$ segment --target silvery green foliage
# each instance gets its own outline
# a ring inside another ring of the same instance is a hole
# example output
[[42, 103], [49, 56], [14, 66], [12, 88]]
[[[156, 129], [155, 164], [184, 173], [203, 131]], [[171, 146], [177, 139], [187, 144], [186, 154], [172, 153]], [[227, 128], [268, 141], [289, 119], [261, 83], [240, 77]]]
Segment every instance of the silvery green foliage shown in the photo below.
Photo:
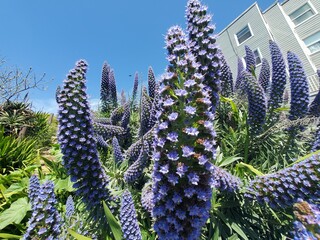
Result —
[[141, 204], [144, 209], [151, 214], [154, 205], [152, 200], [153, 198], [152, 184], [150, 183], [146, 183], [142, 190], [141, 195]]
[[213, 35], [215, 28], [211, 23], [212, 16], [207, 13], [207, 7], [202, 5], [199, 0], [189, 0], [187, 6], [186, 14], [187, 22], [187, 29], [190, 43], [189, 46], [192, 54], [196, 57], [196, 61], [199, 66], [198, 70], [200, 74], [204, 75], [203, 83], [212, 90], [210, 100], [212, 103], [211, 109], [213, 113], [219, 101], [219, 94], [221, 86], [220, 78], [221, 74], [221, 61], [222, 55], [219, 47], [216, 42], [217, 36]]
[[213, 171], [214, 181], [213, 186], [220, 191], [223, 192], [235, 193], [239, 191], [242, 184], [241, 179], [235, 176], [234, 176], [225, 170], [217, 166], [213, 166]]
[[293, 238], [295, 240], [303, 240], [301, 239], [315, 240], [320, 239], [320, 205], [318, 204], [312, 204], [307, 202], [300, 199], [299, 199], [297, 203], [294, 204], [293, 210], [296, 220], [293, 224], [294, 226], [294, 231], [292, 232]]
[[82, 199], [88, 211], [95, 215], [97, 221], [103, 214], [101, 200], [108, 201], [110, 194], [108, 189], [106, 188], [109, 180], [104, 171], [99, 160], [94, 130], [94, 125], [92, 119], [86, 92], [86, 83], [85, 74], [87, 70], [87, 63], [83, 60], [76, 62], [76, 67], [70, 71], [65, 80], [59, 96], [59, 106], [58, 119], [59, 125], [58, 136], [58, 140], [61, 148], [63, 163], [73, 183], [73, 187], [76, 189], [75, 194]]
[[256, 66], [255, 56], [253, 52], [249, 46], [245, 45], [245, 51], [246, 55], [245, 57], [246, 67], [246, 71], [252, 73], [254, 73]]
[[221, 70], [221, 92], [222, 96], [226, 97], [230, 97], [233, 93], [233, 79], [231, 70], [226, 61], [226, 60], [221, 52], [222, 57], [221, 58], [221, 65], [222, 63]]
[[160, 88], [160, 101], [163, 109], [157, 125], [153, 157], [154, 162], [153, 175], [153, 200], [154, 206], [152, 214], [155, 221], [154, 228], [158, 235], [159, 239], [198, 239], [202, 228], [209, 216], [211, 194], [214, 181], [213, 176], [212, 165], [209, 161], [215, 154], [214, 139], [215, 134], [212, 122], [214, 117], [211, 111], [210, 90], [202, 83], [203, 75], [197, 72], [199, 65], [192, 53], [188, 50], [186, 37], [180, 27], [174, 26], [169, 29], [166, 38], [166, 45], [168, 52], [169, 65], [166, 73], [163, 77]]
[[113, 106], [113, 108], [116, 108], [117, 106], [117, 92], [115, 76], [114, 71], [112, 68], [110, 71], [110, 72], [109, 89], [110, 87], [110, 100]]
[[113, 125], [118, 125], [118, 124], [122, 119], [124, 112], [123, 106], [122, 106], [115, 108], [111, 113], [110, 118], [112, 126]]
[[73, 195], [69, 195], [66, 202], [66, 212], [65, 214], [67, 219], [70, 219], [73, 215], [75, 213], [75, 209], [74, 202], [72, 196]]
[[35, 200], [36, 199], [38, 195], [38, 191], [40, 188], [40, 183], [38, 177], [36, 175], [32, 175], [29, 180], [29, 186], [28, 195], [31, 205], [32, 210], [34, 208]]
[[109, 111], [110, 97], [110, 66], [105, 62], [103, 65], [102, 69], [102, 73], [100, 91], [100, 97], [102, 108], [101, 106], [101, 111], [103, 112], [107, 112]]
[[104, 139], [109, 139], [115, 136], [119, 138], [121, 138], [126, 132], [124, 128], [119, 126], [103, 124], [99, 123], [93, 123], [94, 131], [97, 135], [101, 135]]
[[263, 90], [251, 73], [244, 71], [243, 74], [243, 78], [246, 83], [247, 88], [246, 86], [247, 91], [249, 108], [248, 119], [248, 123], [250, 127], [250, 134], [252, 135], [256, 135], [260, 133], [265, 122], [266, 114], [266, 98]]
[[243, 78], [242, 80], [243, 75], [242, 73], [244, 70], [244, 66], [242, 61], [241, 58], [238, 57], [238, 61], [237, 76], [235, 84], [235, 91], [237, 91], [241, 89], [243, 84]]
[[147, 90], [144, 86], [142, 90], [140, 109], [141, 109], [140, 118], [140, 122], [139, 135], [140, 137], [150, 130], [149, 126], [149, 122], [152, 105], [152, 101], [148, 95], [147, 92]]
[[309, 89], [308, 82], [302, 63], [296, 54], [289, 51], [287, 57], [290, 77], [290, 81], [291, 97], [290, 106], [289, 119], [294, 120], [300, 118], [305, 117], [308, 111], [309, 99]]
[[58, 239], [61, 232], [62, 223], [60, 215], [56, 208], [57, 201], [54, 192], [54, 185], [52, 181], [47, 181], [37, 189], [31, 189], [29, 190], [38, 192], [33, 200], [32, 209], [32, 215], [28, 223], [28, 227], [23, 237], [24, 240], [43, 239], [48, 239], [53, 240]]
[[[310, 105], [309, 107], [309, 111], [308, 114], [313, 116], [320, 117], [320, 88], [316, 96], [313, 101]], [[318, 70], [317, 71], [317, 72], [319, 80], [320, 82], [320, 69]]]
[[122, 196], [120, 212], [120, 220], [123, 237], [126, 240], [142, 240], [142, 238], [137, 218], [136, 210], [135, 209], [133, 200], [131, 194], [127, 189], [123, 194]]
[[266, 203], [273, 208], [285, 208], [291, 206], [300, 199], [305, 200], [317, 200], [320, 196], [320, 187], [319, 183], [320, 179], [320, 166], [319, 155], [315, 155], [309, 158], [277, 172], [257, 177], [249, 183], [246, 196], [251, 199], [255, 199], [260, 203]]
[[270, 53], [271, 57], [272, 71], [272, 77], [270, 97], [268, 103], [268, 108], [271, 109], [275, 109], [281, 107], [283, 101], [283, 97], [286, 84], [286, 67], [284, 59], [279, 47], [276, 43], [270, 40], [269, 43]]
[[140, 151], [140, 153], [138, 159], [131, 165], [129, 167], [124, 174], [124, 178], [125, 182], [130, 183], [132, 183], [142, 176], [144, 168], [146, 167], [149, 161], [149, 147], [147, 142], [144, 142], [143, 147]]
[[113, 153], [114, 161], [117, 163], [121, 163], [123, 160], [123, 156], [121, 151], [121, 147], [120, 146], [117, 138], [115, 137], [113, 137], [112, 141]]
[[156, 80], [155, 77], [152, 67], [150, 66], [148, 70], [148, 87], [149, 97], [152, 99], [154, 99], [155, 95]]
[[130, 146], [127, 150], [125, 154], [125, 158], [128, 159], [130, 165], [131, 164], [137, 159], [140, 154], [140, 152], [145, 143], [147, 143], [150, 150], [154, 139], [154, 136], [153, 129], [150, 129], [145, 135]]
[[270, 82], [270, 67], [268, 61], [264, 58], [262, 58], [262, 64], [258, 81], [260, 85], [263, 89], [266, 95], [268, 90]]

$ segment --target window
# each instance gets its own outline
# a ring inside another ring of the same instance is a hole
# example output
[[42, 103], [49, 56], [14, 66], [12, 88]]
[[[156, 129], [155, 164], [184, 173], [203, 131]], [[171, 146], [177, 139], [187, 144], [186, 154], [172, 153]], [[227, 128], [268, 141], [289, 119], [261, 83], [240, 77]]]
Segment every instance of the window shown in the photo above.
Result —
[[262, 63], [262, 59], [261, 54], [259, 49], [257, 49], [253, 51], [254, 55], [255, 55], [255, 59], [256, 65], [258, 65]]
[[303, 22], [308, 19], [314, 15], [315, 15], [315, 11], [312, 8], [309, 3], [306, 3], [292, 13], [289, 16], [294, 24], [297, 25]]
[[305, 44], [312, 54], [313, 53], [319, 51], [320, 51], [320, 31], [318, 32], [317, 32], [308, 37], [303, 40]]
[[248, 39], [252, 36], [251, 29], [250, 31], [249, 25], [246, 25], [245, 27], [236, 34], [237, 41], [239, 45]]

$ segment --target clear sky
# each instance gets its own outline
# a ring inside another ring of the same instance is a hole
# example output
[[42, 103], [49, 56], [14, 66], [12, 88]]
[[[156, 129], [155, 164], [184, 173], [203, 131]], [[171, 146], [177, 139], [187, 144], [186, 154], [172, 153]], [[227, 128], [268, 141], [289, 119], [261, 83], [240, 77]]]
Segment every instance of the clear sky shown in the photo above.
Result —
[[[56, 113], [55, 94], [56, 87], [62, 84], [63, 79], [78, 59], [85, 59], [89, 65], [87, 76], [88, 93], [92, 102], [97, 102], [100, 94], [100, 83], [102, 64], [106, 60], [115, 71], [118, 93], [123, 89], [129, 94], [132, 90], [134, 73], [138, 71], [141, 81], [146, 82], [148, 66], [152, 66], [156, 75], [160, 77], [166, 66], [166, 51], [164, 47], [164, 37], [168, 28], [175, 24], [185, 28], [186, 21], [184, 17], [187, 0], [91, 0], [57, 0], [53, 1], [35, 0], [0, 0], [0, 21], [1, 25], [0, 44], [0, 56], [5, 58], [7, 66], [17, 66], [26, 72], [31, 66], [38, 77], [45, 73], [48, 82], [46, 91], [32, 91], [29, 98], [37, 109]], [[204, 0], [201, 2], [209, 7], [208, 12], [214, 15], [212, 22], [216, 25], [216, 33], [222, 30], [240, 14], [255, 2], [254, 0]], [[263, 11], [275, 1], [273, 0], [259, 0], [258, 4]]]

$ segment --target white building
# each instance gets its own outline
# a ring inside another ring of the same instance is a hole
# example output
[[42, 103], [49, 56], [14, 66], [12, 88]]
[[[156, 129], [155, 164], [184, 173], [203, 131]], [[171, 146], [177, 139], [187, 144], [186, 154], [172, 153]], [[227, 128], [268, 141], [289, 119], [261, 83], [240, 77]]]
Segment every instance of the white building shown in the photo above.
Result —
[[279, 46], [285, 59], [287, 51], [291, 51], [298, 55], [303, 63], [305, 71], [308, 77], [311, 95], [316, 94], [319, 87], [319, 82], [316, 72], [320, 67], [320, 0], [286, 0], [281, 3], [276, 2], [263, 12], [260, 9], [256, 2], [252, 5], [224, 29], [220, 33], [217, 41], [221, 48], [234, 76], [237, 74], [237, 57], [243, 58], [245, 55], [245, 50], [244, 46], [247, 45], [255, 52], [257, 67], [257, 72], [259, 72], [262, 58], [266, 58], [271, 65], [269, 46], [269, 39], [275, 41]]

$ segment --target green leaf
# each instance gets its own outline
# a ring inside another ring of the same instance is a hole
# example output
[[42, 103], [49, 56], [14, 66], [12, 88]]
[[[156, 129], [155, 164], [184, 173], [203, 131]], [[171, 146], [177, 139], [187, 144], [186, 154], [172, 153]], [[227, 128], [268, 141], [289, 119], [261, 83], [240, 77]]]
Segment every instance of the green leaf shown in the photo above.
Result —
[[9, 209], [7, 209], [0, 214], [0, 230], [13, 223], [18, 224], [21, 222], [31, 208], [29, 203], [28, 202], [28, 198], [26, 197], [22, 198], [20, 198], [16, 201], [12, 203]]
[[243, 231], [237, 224], [233, 222], [232, 224], [231, 222], [231, 228], [239, 235], [240, 235], [243, 239], [248, 240], [247, 236], [246, 235]]
[[254, 173], [258, 176], [260, 176], [264, 175], [263, 173], [253, 167], [252, 165], [241, 162], [237, 164], [239, 165], [237, 166], [244, 167], [245, 167], [249, 169], [250, 171]]
[[68, 178], [64, 179], [59, 179], [59, 180], [55, 182], [55, 189], [56, 191], [65, 190], [69, 192], [73, 192], [74, 190], [72, 186], [73, 185], [70, 179], [71, 178]]
[[122, 238], [122, 232], [121, 227], [118, 221], [117, 221], [104, 201], [103, 200], [103, 205], [105, 214], [107, 218], [107, 220], [110, 226], [115, 240], [121, 240]]
[[19, 239], [23, 237], [21, 236], [10, 234], [4, 233], [0, 233], [0, 239]]
[[221, 161], [222, 162], [217, 165], [220, 167], [226, 166], [240, 159], [243, 159], [240, 157], [236, 157], [233, 156], [229, 157]]
[[92, 240], [92, 239], [85, 236], [81, 235], [77, 233], [71, 229], [68, 229], [68, 233], [78, 240]]

